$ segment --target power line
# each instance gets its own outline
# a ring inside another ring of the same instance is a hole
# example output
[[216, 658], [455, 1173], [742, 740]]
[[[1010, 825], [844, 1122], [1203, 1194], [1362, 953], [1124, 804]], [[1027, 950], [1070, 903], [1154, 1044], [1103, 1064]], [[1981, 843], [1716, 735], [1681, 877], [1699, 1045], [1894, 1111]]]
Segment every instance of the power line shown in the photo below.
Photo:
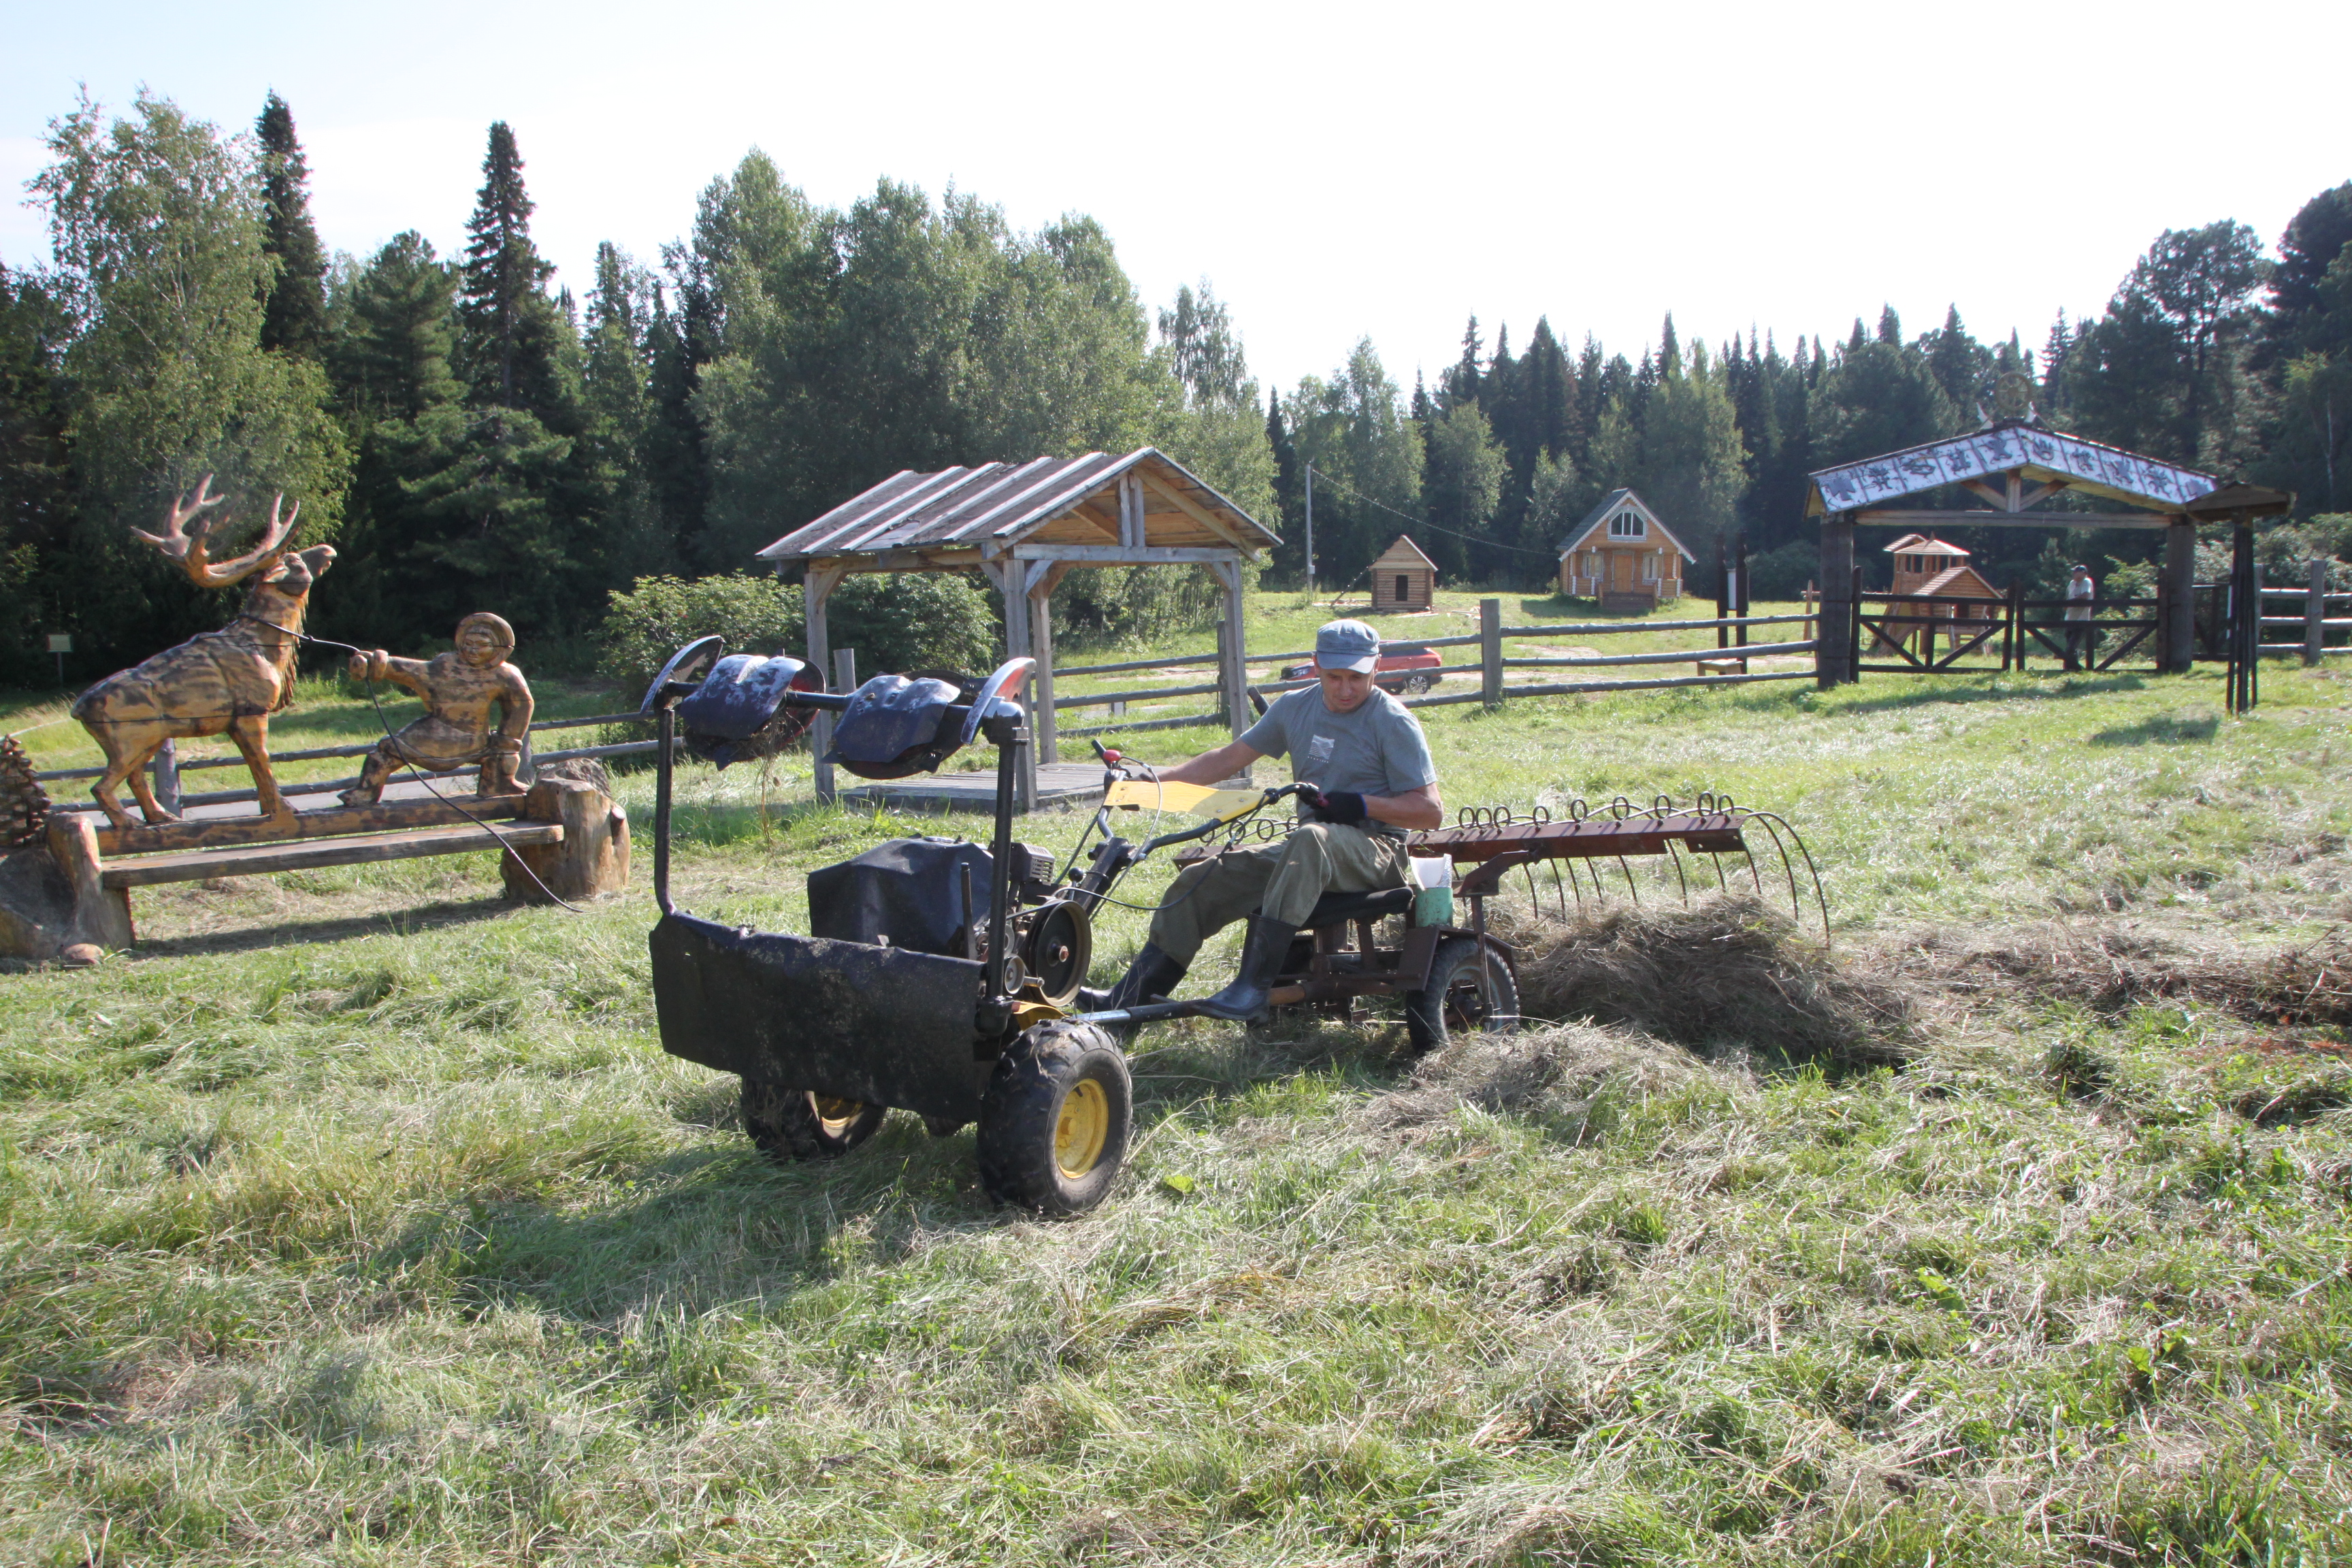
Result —
[[1311, 463], [1302, 463], [1308, 473], [1318, 474], [1328, 483], [1335, 486], [1362, 502], [1397, 517], [1411, 526], [1425, 529], [1465, 540], [1475, 543], [1512, 552], [1550, 557], [1553, 552], [1508, 544], [1492, 538], [1444, 528], [1412, 517], [1361, 493], [1326, 471], [1313, 469]]

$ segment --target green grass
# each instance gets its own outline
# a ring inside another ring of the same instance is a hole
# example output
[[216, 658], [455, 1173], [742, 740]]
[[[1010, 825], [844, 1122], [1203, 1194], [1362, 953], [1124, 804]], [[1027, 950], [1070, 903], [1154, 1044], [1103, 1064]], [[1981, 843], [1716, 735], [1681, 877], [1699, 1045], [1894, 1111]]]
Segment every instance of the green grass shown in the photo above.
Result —
[[[1545, 700], [1425, 713], [1450, 805], [1719, 790], [1794, 819], [1822, 868], [1844, 961], [1917, 993], [1920, 1045], [1904, 1069], [1827, 1077], [1572, 1023], [1534, 1037], [1546, 1071], [1514, 1075], [1474, 1053], [1415, 1078], [1394, 1027], [1166, 1027], [1139, 1042], [1139, 1151], [1109, 1205], [1066, 1225], [1016, 1220], [979, 1194], [968, 1132], [935, 1141], [905, 1114], [841, 1163], [783, 1170], [761, 1161], [736, 1128], [731, 1080], [665, 1057], [653, 1038], [644, 886], [581, 915], [503, 906], [488, 855], [139, 891], [142, 949], [91, 972], [0, 975], [0, 1562], [95, 1563], [2304, 1563], [2352, 1562], [2352, 1130], [2345, 1031], [2150, 994], [2100, 1009], [1969, 955], [2134, 942], [2144, 964], [2232, 960], [2323, 938], [2352, 913], [2346, 678], [2273, 668], [2255, 716], [2223, 719], [2218, 678], [2010, 676]], [[736, 921], [796, 926], [808, 870], [928, 823], [815, 806], [795, 759], [686, 776], [677, 884], [688, 907]], [[307, 688], [279, 739], [364, 733], [366, 709]], [[1104, 973], [1141, 941], [1141, 914], [1100, 932]], [[1025, 836], [1064, 849], [1078, 819], [1043, 817]], [[1154, 757], [1213, 736], [1139, 737]], [[643, 832], [648, 779], [623, 782]]]

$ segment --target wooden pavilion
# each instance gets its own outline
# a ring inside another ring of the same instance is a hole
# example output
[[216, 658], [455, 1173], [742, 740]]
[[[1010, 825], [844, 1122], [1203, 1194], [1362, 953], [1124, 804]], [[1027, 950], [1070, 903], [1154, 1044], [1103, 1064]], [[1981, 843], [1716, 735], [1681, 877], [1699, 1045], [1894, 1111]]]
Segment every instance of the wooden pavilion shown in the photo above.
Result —
[[[1236, 737], [1249, 721], [1242, 622], [1242, 567], [1279, 538], [1189, 470], [1152, 447], [1119, 456], [1100, 453], [895, 475], [758, 551], [760, 560], [803, 571], [809, 662], [834, 674], [824, 609], [833, 588], [852, 573], [979, 570], [1003, 597], [1007, 657], [1034, 656], [1038, 673], [1021, 693], [1034, 741], [1023, 763], [1021, 810], [1032, 809], [1037, 798], [1036, 761], [1055, 757], [1050, 594], [1073, 567], [1191, 563], [1210, 572], [1223, 587], [1226, 626], [1218, 658], [1222, 702]], [[830, 768], [819, 768], [819, 795], [831, 795]]]
[[[2193, 658], [2194, 503], [2222, 488], [2215, 477], [2050, 429], [2027, 418], [2000, 420], [1977, 432], [1811, 473], [1806, 514], [1821, 519], [1820, 564], [1823, 605], [1816, 668], [1822, 688], [1853, 679], [1854, 534], [1856, 527], [1893, 527], [1911, 531], [1974, 527], [2162, 530], [2165, 534], [2160, 642], [2162, 669], [2185, 672]], [[1956, 484], [1990, 505], [1948, 510], [1886, 505]], [[2066, 511], [2042, 510], [2040, 504], [2061, 492], [2114, 501], [2137, 510]]]
[[1437, 566], [1405, 535], [1401, 534], [1370, 566], [1371, 607], [1374, 612], [1428, 611], [1433, 605]]

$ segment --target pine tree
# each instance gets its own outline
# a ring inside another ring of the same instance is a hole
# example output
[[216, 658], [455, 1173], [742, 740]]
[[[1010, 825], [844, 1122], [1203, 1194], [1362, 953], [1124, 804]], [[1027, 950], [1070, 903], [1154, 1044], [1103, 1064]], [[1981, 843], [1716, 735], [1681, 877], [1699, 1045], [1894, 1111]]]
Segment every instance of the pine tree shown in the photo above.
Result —
[[1891, 304], [1884, 304], [1877, 330], [1877, 342], [1899, 348], [1903, 343], [1900, 317]]
[[522, 180], [523, 163], [510, 128], [504, 121], [491, 124], [476, 209], [468, 221], [460, 317], [467, 330], [467, 359], [478, 403], [545, 413], [553, 390], [551, 307], [541, 289], [554, 268], [537, 255], [528, 224], [534, 208]]
[[1865, 345], [1868, 340], [1862, 319], [1857, 315], [1847, 347], [1848, 353], [1860, 352]]
[[1662, 380], [1676, 378], [1681, 374], [1681, 351], [1671, 314], [1670, 310], [1664, 315], [1657, 369], [1658, 377]]
[[667, 305], [663, 287], [656, 284], [646, 337], [646, 354], [649, 366], [650, 407], [642, 458], [663, 537], [675, 558], [690, 563], [698, 557], [709, 494], [709, 477], [703, 425], [695, 405], [705, 355], [697, 355], [696, 343], [710, 348], [709, 332], [688, 322], [684, 330]]
[[1931, 338], [1927, 359], [1931, 372], [1950, 403], [1964, 417], [1971, 416], [1980, 399], [1979, 384], [1988, 366], [1989, 355], [1964, 328], [1955, 305], [1949, 305], [1944, 327]]
[[2064, 407], [2063, 374], [2068, 353], [2074, 340], [2069, 330], [2065, 311], [2061, 308], [2047, 335], [2042, 352], [2042, 380], [2039, 411], [2044, 422], [2058, 422]]
[[1477, 319], [1475, 314], [1469, 318], [1463, 340], [1461, 357], [1441, 381], [1439, 401], [1447, 407], [1477, 400], [1480, 392], [1482, 343]]
[[287, 103], [272, 90], [256, 124], [261, 155], [264, 251], [277, 262], [277, 274], [267, 289], [260, 342], [264, 347], [308, 358], [320, 358], [326, 342], [325, 260], [322, 247], [308, 207], [308, 165]]

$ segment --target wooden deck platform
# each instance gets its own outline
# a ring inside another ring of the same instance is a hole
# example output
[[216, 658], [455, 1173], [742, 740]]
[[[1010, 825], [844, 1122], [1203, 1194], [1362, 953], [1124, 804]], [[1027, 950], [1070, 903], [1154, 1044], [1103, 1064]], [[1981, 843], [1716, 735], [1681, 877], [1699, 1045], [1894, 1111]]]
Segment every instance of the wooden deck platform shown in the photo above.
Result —
[[[875, 783], [839, 792], [843, 803], [856, 802], [906, 811], [992, 813], [994, 807], [996, 773], [992, 768], [984, 771], [918, 776], [902, 780]], [[1042, 763], [1037, 767], [1037, 803], [1040, 808], [1067, 804], [1089, 806], [1100, 801], [1104, 768], [1099, 762]]]

